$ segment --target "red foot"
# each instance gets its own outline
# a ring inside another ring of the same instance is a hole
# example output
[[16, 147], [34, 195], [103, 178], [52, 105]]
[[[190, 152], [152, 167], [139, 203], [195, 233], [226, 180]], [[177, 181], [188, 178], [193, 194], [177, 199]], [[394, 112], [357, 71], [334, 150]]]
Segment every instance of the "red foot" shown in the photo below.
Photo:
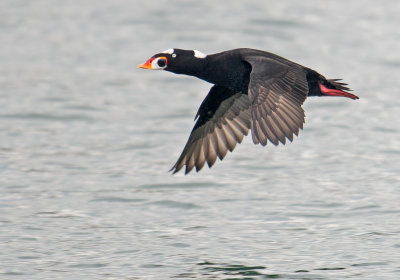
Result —
[[320, 83], [318, 83], [319, 85], [320, 90], [323, 95], [330, 96], [338, 96], [347, 97], [353, 99], [359, 99], [359, 97], [350, 93], [340, 90], [335, 89], [331, 89], [327, 88]]

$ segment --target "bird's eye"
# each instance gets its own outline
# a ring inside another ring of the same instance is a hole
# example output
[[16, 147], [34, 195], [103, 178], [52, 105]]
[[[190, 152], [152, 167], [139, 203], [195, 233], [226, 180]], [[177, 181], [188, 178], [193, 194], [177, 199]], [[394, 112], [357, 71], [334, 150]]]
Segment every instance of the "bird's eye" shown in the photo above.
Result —
[[174, 52], [171, 56], [174, 58], [177, 56]]
[[158, 66], [161, 67], [162, 67], [166, 66], [166, 60], [164, 59], [159, 59], [157, 62]]

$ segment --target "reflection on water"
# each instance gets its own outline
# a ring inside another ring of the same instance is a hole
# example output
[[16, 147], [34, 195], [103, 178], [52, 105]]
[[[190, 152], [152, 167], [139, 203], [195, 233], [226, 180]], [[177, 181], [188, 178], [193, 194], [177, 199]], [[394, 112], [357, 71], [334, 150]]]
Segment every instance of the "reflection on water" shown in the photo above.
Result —
[[[202, 267], [202, 271], [204, 271], [204, 276], [210, 277], [214, 275], [224, 275], [234, 277], [240, 279], [255, 279], [254, 276], [259, 276], [263, 275], [267, 277], [274, 276], [272, 275], [264, 274], [260, 271], [266, 270], [266, 267], [260, 266], [256, 266], [232, 265], [215, 264], [207, 262], [197, 264]], [[275, 275], [275, 276], [279, 277], [279, 275]]]
[[324, 271], [337, 271], [347, 269], [343, 267], [319, 268], [309, 270], [305, 269], [301, 269], [288, 273], [268, 273], [268, 268], [263, 266], [248, 266], [236, 264], [216, 264], [208, 262], [198, 263], [200, 267], [199, 272], [201, 276], [195, 273], [185, 273], [174, 276], [174, 278], [199, 279], [217, 279], [215, 278], [230, 279], [253, 280], [260, 279], [326, 279], [325, 275], [317, 273], [319, 270]]

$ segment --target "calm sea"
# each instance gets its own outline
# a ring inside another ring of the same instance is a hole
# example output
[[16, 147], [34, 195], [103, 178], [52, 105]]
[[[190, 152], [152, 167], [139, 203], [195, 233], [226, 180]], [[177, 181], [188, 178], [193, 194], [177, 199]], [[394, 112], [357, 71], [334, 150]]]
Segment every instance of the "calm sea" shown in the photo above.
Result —
[[[400, 279], [400, 31], [400, 2], [396, 0], [372, 1], [179, 1], [85, 0], [56, 1], [1, 0], [0, 9], [0, 279], [119, 279]], [[165, 72], [140, 70], [135, 67], [154, 54], [169, 48], [197, 49], [205, 53], [213, 53], [239, 47], [249, 47], [273, 52], [314, 69], [331, 78], [343, 78], [361, 99], [356, 101], [343, 98], [310, 98], [305, 102], [306, 120], [305, 128], [295, 140], [285, 146], [255, 146], [249, 137], [221, 162], [198, 173], [170, 175], [168, 171], [176, 161], [188, 137], [196, 111], [211, 85], [197, 79]]]

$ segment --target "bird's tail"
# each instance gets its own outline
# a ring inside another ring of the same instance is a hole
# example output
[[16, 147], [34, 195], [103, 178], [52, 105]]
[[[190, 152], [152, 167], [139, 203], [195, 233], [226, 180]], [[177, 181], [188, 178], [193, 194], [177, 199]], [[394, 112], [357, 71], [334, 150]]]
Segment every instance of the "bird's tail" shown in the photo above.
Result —
[[326, 79], [328, 80], [318, 82], [319, 87], [322, 96], [338, 96], [347, 97], [353, 99], [359, 99], [359, 97], [348, 92], [352, 90], [347, 86], [347, 84], [343, 82], [341, 82], [341, 79]]

